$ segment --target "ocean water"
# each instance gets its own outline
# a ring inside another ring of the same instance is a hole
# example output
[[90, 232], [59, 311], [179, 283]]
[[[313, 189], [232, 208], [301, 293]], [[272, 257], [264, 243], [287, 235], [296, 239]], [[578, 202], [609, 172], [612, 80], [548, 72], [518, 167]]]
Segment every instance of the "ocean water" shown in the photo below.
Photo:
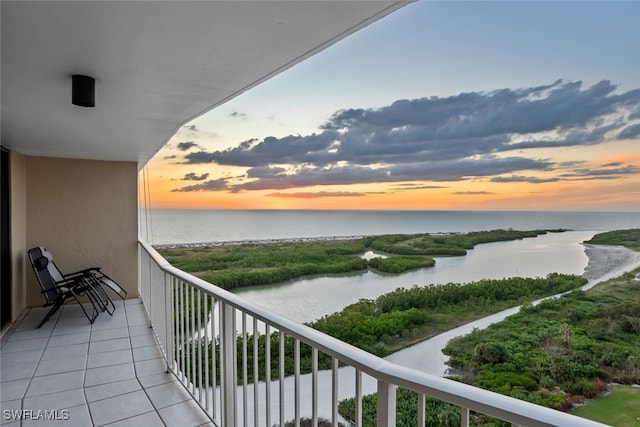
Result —
[[148, 209], [140, 212], [140, 235], [152, 244], [157, 245], [247, 241], [259, 240], [357, 236], [402, 233], [464, 232], [511, 228], [521, 230], [544, 229], [569, 229], [579, 231], [602, 231], [640, 227], [640, 212], [540, 212], [478, 211], [371, 211], [337, 210], [324, 211], [310, 210], [202, 210], [176, 209]]

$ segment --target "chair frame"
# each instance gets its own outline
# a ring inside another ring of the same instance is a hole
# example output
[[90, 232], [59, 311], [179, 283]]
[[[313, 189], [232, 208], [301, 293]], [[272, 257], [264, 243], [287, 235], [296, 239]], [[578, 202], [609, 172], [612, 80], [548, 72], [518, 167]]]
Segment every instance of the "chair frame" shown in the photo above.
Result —
[[[66, 303], [70, 300], [75, 300], [78, 304], [91, 324], [93, 323], [99, 314], [98, 308], [96, 306], [96, 298], [93, 293], [93, 289], [86, 280], [79, 277], [65, 279], [61, 281], [56, 281], [47, 268], [49, 262], [48, 258], [42, 255], [36, 256], [34, 250], [29, 250], [29, 258], [39, 284], [42, 290], [41, 293], [45, 298], [46, 302], [43, 307], [53, 306], [37, 326], [39, 328]], [[79, 298], [83, 296], [86, 296], [93, 309], [90, 315], [85, 306], [85, 304]]]
[[[104, 289], [105, 286], [122, 298], [126, 300], [127, 292], [119, 284], [102, 272], [99, 267], [93, 267], [64, 275], [54, 262], [50, 253], [43, 247], [35, 247], [28, 251], [30, 261], [42, 290], [42, 293], [47, 301], [44, 306], [54, 305], [49, 312], [38, 326], [39, 329], [66, 301], [72, 298], [79, 304], [92, 325], [100, 311], [106, 311], [110, 315], [114, 315], [115, 305]], [[91, 316], [78, 297], [85, 295], [94, 308]], [[57, 280], [51, 273], [50, 268], [54, 270], [54, 274], [63, 280]], [[41, 278], [42, 270], [46, 270], [47, 277]], [[51, 296], [50, 292], [56, 292], [55, 297]], [[45, 279], [48, 283], [43, 283]]]

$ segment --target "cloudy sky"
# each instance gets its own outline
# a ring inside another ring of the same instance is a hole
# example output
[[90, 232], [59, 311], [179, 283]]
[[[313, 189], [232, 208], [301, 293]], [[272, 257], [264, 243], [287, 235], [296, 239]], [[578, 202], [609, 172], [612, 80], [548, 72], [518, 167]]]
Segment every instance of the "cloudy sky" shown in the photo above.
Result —
[[277, 209], [453, 209], [640, 211], [640, 26], [640, 2], [415, 2], [183, 127], [147, 166], [153, 207]]

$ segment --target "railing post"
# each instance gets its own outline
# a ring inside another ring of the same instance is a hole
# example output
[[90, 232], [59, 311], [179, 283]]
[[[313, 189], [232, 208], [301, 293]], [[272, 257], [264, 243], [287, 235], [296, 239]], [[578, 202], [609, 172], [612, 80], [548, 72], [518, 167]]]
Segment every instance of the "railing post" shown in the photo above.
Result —
[[236, 359], [236, 344], [235, 321], [235, 315], [233, 307], [224, 302], [220, 301], [221, 319], [220, 337], [221, 371], [221, 393], [223, 416], [223, 426], [236, 426], [237, 406], [236, 386], [237, 384]]
[[163, 272], [164, 281], [164, 289], [165, 309], [164, 313], [165, 327], [165, 349], [164, 347], [165, 355], [165, 360], [167, 368], [167, 372], [171, 371], [173, 367], [174, 353], [174, 345], [175, 345], [173, 337], [174, 333], [173, 326], [174, 311], [173, 298], [173, 279], [167, 273]]
[[355, 425], [358, 427], [362, 427], [362, 384], [362, 373], [358, 368], [355, 371]]
[[396, 386], [382, 380], [378, 380], [377, 399], [377, 427], [391, 427], [395, 426], [396, 420]]
[[425, 400], [425, 394], [421, 393], [417, 393], [418, 404], [417, 423], [417, 427], [425, 427], [426, 423], [425, 410], [426, 410], [425, 405], [426, 407]]
[[461, 427], [469, 427], [470, 423], [470, 412], [469, 408], [463, 407], [461, 409]]

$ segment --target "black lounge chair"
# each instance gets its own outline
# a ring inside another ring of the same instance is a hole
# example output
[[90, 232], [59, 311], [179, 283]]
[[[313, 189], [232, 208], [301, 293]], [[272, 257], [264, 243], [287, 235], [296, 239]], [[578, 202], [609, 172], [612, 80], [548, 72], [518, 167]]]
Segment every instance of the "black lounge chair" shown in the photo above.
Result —
[[[41, 248], [33, 248], [28, 251], [29, 258], [35, 274], [39, 283], [46, 301], [42, 307], [53, 306], [36, 328], [39, 328], [64, 304], [69, 300], [74, 300], [79, 304], [90, 323], [94, 322], [99, 313], [96, 304], [96, 298], [93, 292], [93, 288], [85, 281], [80, 278], [66, 279], [56, 274], [57, 269], [52, 268], [49, 259], [41, 253]], [[86, 303], [83, 303], [80, 299], [81, 296], [86, 296], [91, 307], [89, 313], [85, 307]]]
[[[123, 289], [112, 279], [101, 272], [99, 268], [90, 268], [68, 274], [63, 274], [53, 261], [52, 255], [43, 247], [35, 247], [28, 251], [31, 263], [46, 300], [45, 306], [54, 306], [37, 327], [41, 327], [67, 300], [72, 298], [80, 304], [83, 311], [92, 324], [99, 313], [97, 309], [108, 312], [111, 316], [115, 310], [115, 306], [105, 291], [104, 286], [106, 286], [123, 299], [126, 299], [127, 292]], [[91, 316], [87, 311], [78, 296], [86, 296], [93, 307]]]

